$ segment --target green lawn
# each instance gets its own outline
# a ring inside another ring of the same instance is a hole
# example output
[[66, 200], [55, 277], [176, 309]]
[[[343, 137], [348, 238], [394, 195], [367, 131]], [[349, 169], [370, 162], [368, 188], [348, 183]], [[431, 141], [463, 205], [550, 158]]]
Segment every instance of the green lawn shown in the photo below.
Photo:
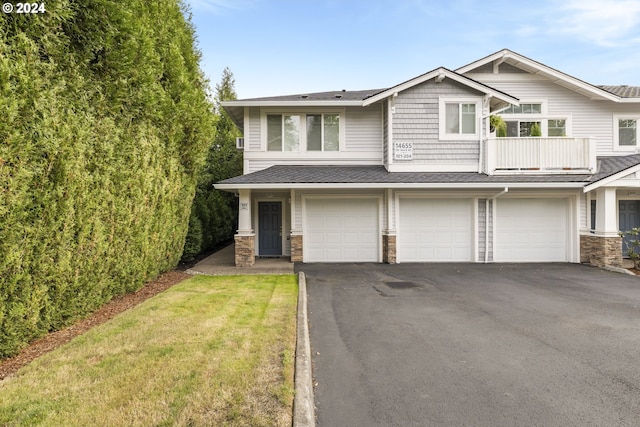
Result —
[[203, 426], [207, 425], [270, 426], [291, 426], [296, 323], [297, 277], [290, 276], [194, 276], [79, 337], [62, 347], [36, 360], [12, 377], [0, 382], [0, 425], [95, 426]]

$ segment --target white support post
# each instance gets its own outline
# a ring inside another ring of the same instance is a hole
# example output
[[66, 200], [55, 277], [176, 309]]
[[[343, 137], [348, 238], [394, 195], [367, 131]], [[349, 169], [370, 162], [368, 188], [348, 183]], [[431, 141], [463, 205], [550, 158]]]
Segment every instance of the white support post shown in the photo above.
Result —
[[237, 235], [253, 235], [253, 230], [251, 224], [251, 189], [243, 189], [239, 191], [239, 207], [238, 226]]
[[595, 235], [606, 237], [614, 237], [618, 236], [617, 206], [616, 199], [616, 189], [603, 187], [596, 190], [596, 220]]

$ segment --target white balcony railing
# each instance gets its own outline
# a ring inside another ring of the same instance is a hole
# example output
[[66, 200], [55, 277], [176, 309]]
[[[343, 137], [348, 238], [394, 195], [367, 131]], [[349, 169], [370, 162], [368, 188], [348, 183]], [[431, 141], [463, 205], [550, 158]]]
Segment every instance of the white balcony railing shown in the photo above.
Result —
[[596, 170], [596, 152], [594, 138], [548, 137], [521, 137], [519, 138], [491, 138], [487, 140], [486, 165], [488, 174], [537, 173], [588, 173]]

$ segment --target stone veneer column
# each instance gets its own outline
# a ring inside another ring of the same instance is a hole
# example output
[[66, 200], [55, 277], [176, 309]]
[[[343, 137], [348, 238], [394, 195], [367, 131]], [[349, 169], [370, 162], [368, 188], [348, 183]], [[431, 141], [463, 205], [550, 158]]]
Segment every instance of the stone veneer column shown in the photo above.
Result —
[[291, 262], [303, 262], [303, 236], [299, 234], [293, 234], [290, 236], [291, 252]]
[[253, 267], [255, 264], [255, 235], [234, 235], [235, 243], [235, 267]]
[[383, 262], [390, 264], [396, 264], [396, 235], [383, 235]]
[[611, 236], [580, 235], [580, 262], [588, 262], [593, 265], [600, 266], [614, 266], [619, 267], [622, 263], [622, 239], [619, 235], [615, 237]]

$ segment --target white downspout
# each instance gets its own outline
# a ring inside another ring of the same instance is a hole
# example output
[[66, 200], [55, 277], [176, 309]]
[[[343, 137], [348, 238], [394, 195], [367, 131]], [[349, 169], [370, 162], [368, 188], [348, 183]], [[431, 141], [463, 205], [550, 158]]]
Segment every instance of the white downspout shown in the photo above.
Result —
[[[509, 188], [505, 186], [504, 190], [485, 200], [485, 258], [484, 263], [488, 263], [489, 238], [488, 225], [489, 227], [489, 200], [492, 200], [493, 204], [494, 212], [495, 210], [495, 202], [497, 198], [508, 192]], [[494, 235], [495, 238], [495, 232]]]

